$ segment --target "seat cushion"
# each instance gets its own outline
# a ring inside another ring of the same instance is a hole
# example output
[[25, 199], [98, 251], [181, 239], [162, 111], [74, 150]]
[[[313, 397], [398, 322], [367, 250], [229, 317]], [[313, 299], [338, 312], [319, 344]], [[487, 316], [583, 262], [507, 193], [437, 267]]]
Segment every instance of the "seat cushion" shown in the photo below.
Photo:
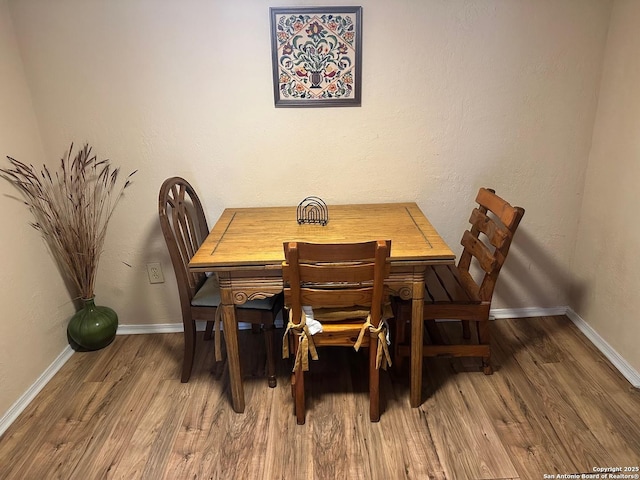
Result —
[[193, 306], [216, 307], [220, 304], [221, 300], [220, 291], [217, 279], [215, 276], [210, 276], [192, 298], [191, 305]]
[[[195, 294], [191, 302], [191, 306], [217, 307], [221, 301], [220, 290], [217, 277], [214, 275], [207, 278], [207, 279], [200, 289]], [[279, 296], [273, 296], [263, 299], [253, 300], [237, 306], [240, 310], [241, 309], [272, 310]]]
[[314, 309], [313, 312], [314, 319], [323, 322], [338, 322], [350, 319], [359, 319], [366, 320], [369, 314], [369, 309], [353, 307], [351, 308], [322, 308]]

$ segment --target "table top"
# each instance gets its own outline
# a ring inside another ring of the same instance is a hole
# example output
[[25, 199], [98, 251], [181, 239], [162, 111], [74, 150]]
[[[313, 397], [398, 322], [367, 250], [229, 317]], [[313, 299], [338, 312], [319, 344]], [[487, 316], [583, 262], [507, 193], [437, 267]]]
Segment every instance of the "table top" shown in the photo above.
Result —
[[390, 263], [450, 263], [456, 258], [454, 254], [430, 223], [415, 202], [401, 203], [346, 205], [328, 205], [329, 219], [327, 225], [309, 224], [298, 224], [296, 218], [297, 207], [226, 208], [189, 264], [191, 271], [218, 271], [236, 268], [280, 268], [284, 258], [283, 241], [302, 241], [322, 243], [341, 243], [377, 240], [392, 240]]

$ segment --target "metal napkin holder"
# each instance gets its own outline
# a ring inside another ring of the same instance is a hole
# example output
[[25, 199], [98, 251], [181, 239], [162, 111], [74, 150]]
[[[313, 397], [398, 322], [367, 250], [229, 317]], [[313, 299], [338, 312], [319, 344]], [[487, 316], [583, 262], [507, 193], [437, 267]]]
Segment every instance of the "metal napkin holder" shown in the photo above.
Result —
[[319, 224], [325, 227], [329, 220], [328, 212], [328, 208], [325, 202], [321, 198], [314, 196], [309, 196], [302, 200], [297, 208], [297, 220], [298, 224]]

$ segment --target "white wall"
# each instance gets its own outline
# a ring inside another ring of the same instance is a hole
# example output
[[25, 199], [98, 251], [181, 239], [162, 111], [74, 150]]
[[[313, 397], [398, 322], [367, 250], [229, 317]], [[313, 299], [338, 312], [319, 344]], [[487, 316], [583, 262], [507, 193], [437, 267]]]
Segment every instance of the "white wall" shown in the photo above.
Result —
[[[52, 259], [39, 235], [29, 224], [32, 219], [25, 205], [15, 198], [20, 195], [5, 179], [0, 179], [0, 303], [2, 310], [0, 325], [0, 414], [8, 411], [13, 403], [26, 391], [67, 345], [66, 321], [74, 310], [73, 305]], [[3, 168], [10, 166], [4, 157], [8, 154], [18, 159], [36, 164], [44, 157], [38, 128], [19, 55], [13, 27], [6, 0], [0, 0], [0, 77], [2, 84], [0, 91], [0, 145], [2, 157], [0, 163]]]
[[[361, 108], [275, 109], [272, 96], [268, 7], [274, 3], [266, 0], [56, 0], [11, 0], [9, 5], [47, 160], [55, 161], [71, 142], [91, 141], [98, 156], [107, 156], [127, 171], [140, 170], [112, 220], [97, 281], [97, 302], [115, 307], [123, 324], [180, 322], [177, 293], [157, 220], [157, 191], [165, 177], [178, 174], [190, 179], [201, 194], [212, 223], [226, 206], [293, 205], [311, 193], [323, 197], [329, 204], [342, 203], [416, 200], [455, 252], [479, 186], [489, 186], [527, 210], [496, 291], [494, 307], [555, 307], [569, 304], [568, 291], [580, 287], [570, 268], [578, 227], [577, 220], [591, 138], [610, 8], [608, 0], [428, 0], [363, 0], [363, 91]], [[145, 263], [162, 261], [167, 283], [148, 285]], [[318, 3], [297, 0], [277, 4], [305, 5]]]
[[638, 323], [640, 308], [640, 296], [638, 292], [640, 285], [640, 225], [637, 220], [640, 197], [640, 99], [639, 93], [640, 77], [640, 2], [633, 0], [617, 0], [612, 13], [603, 71], [602, 85], [586, 179], [583, 204], [577, 239], [574, 269], [584, 289], [574, 294], [572, 304], [575, 311], [627, 360], [636, 371], [640, 371], [640, 330]]

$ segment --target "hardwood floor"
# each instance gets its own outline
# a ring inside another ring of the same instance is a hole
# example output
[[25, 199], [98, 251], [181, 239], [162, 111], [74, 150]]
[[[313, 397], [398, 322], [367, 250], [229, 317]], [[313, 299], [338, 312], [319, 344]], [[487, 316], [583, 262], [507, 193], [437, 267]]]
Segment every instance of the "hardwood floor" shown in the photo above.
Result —
[[213, 342], [200, 342], [191, 382], [180, 384], [182, 334], [119, 336], [112, 345], [99, 352], [75, 353], [0, 439], [0, 479], [97, 479], [101, 478], [146, 479], [335, 479], [543, 479], [545, 474], [594, 473], [594, 468], [640, 466], [640, 395], [564, 316], [492, 321], [495, 374], [487, 377], [477, 370], [479, 363], [446, 359], [426, 359], [422, 406], [416, 410], [409, 407], [408, 375], [381, 374], [382, 417], [379, 423], [368, 422], [367, 355], [342, 349], [321, 350], [319, 361], [312, 363], [307, 386], [307, 424], [296, 426], [286, 361], [279, 362], [278, 387], [268, 389], [264, 369], [263, 336], [241, 331], [241, 350], [254, 352], [244, 362], [246, 413], [237, 415], [231, 408], [228, 378], [224, 364], [214, 365]]

